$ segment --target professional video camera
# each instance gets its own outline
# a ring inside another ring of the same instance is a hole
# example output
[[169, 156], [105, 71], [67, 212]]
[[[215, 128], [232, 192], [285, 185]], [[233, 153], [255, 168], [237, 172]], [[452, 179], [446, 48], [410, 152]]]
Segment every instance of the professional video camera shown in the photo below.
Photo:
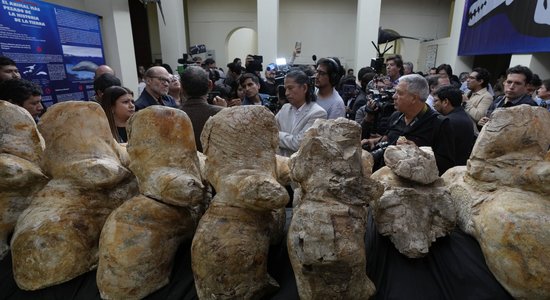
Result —
[[[246, 72], [250, 73], [261, 72], [263, 69], [262, 62], [263, 64], [263, 56], [255, 55], [248, 55], [247, 58], [245, 65]], [[250, 56], [252, 59], [251, 61], [249, 58]]]
[[186, 69], [188, 65], [193, 65], [194, 63], [193, 61], [189, 59], [189, 55], [187, 53], [183, 53], [182, 58], [180, 58], [177, 60], [178, 64], [182, 64], [177, 66], [177, 71], [180, 76], [182, 72]]
[[382, 90], [374, 89], [369, 89], [367, 93], [367, 98], [374, 100], [376, 107], [371, 110], [383, 114], [387, 114], [391, 115], [395, 111], [393, 97], [395, 93], [395, 89], [380, 89]]

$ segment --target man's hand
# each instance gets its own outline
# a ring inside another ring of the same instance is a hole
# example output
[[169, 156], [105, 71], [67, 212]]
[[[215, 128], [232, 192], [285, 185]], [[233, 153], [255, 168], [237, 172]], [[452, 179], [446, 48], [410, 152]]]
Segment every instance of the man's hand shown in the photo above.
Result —
[[213, 100], [213, 104], [217, 106], [227, 107], [228, 106], [226, 101], [222, 98], [218, 96], [215, 96]]
[[242, 102], [240, 98], [237, 98], [233, 99], [227, 101], [227, 106], [230, 107], [234, 106], [238, 106], [242, 105]]
[[478, 122], [477, 124], [482, 127], [491, 119], [488, 117], [482, 117]]
[[416, 146], [415, 142], [411, 140], [409, 140], [405, 137], [404, 136], [400, 136], [397, 141], [396, 144], [397, 145], [414, 145]]
[[377, 111], [379, 108], [375, 100], [369, 100], [367, 103], [367, 107], [371, 110], [373, 111]]
[[370, 138], [361, 140], [361, 145], [365, 145], [366, 144], [368, 145], [368, 149], [372, 150], [379, 142], [383, 140], [383, 139], [384, 138], [377, 134], [373, 134]]

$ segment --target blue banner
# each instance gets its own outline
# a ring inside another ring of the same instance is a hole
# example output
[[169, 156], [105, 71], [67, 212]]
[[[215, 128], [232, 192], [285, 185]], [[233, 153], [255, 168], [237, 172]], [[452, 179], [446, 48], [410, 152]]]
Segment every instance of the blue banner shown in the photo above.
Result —
[[70, 100], [89, 100], [94, 95], [93, 86], [94, 73], [97, 66], [105, 63], [99, 20], [99, 16], [85, 12], [39, 1], [29, 0], [1, 0], [0, 13], [0, 54], [9, 57], [15, 61], [23, 78], [39, 84], [43, 90], [43, 102], [46, 107], [55, 103]]
[[550, 52], [550, 0], [467, 0], [465, 6], [458, 55], [464, 56], [471, 55], [500, 54], [525, 54], [537, 52]]

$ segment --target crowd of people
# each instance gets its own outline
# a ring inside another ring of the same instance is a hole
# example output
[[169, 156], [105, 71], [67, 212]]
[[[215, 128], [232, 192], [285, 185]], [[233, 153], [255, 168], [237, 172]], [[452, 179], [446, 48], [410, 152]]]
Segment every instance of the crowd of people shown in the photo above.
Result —
[[[550, 79], [542, 80], [527, 67], [517, 66], [509, 68], [499, 82], [490, 85], [491, 74], [483, 67], [455, 76], [450, 65], [444, 64], [429, 70], [428, 74], [414, 73], [412, 63], [403, 61], [399, 54], [385, 59], [385, 73], [370, 67], [361, 68], [355, 77], [352, 69], [345, 70], [338, 59], [329, 57], [319, 59], [315, 65], [304, 65], [282, 68], [272, 64], [268, 64], [262, 77], [262, 66], [252, 54], [245, 58], [245, 65], [237, 58], [228, 64], [225, 72], [211, 59], [191, 61], [180, 74], [174, 74], [168, 65], [156, 65], [147, 69], [139, 67], [140, 81], [135, 99], [131, 89], [122, 86], [113, 69], [106, 65], [97, 67], [94, 79], [95, 99], [105, 111], [114, 138], [121, 143], [127, 142], [126, 124], [134, 112], [152, 105], [161, 105], [181, 109], [187, 113], [193, 124], [197, 150], [202, 151], [200, 136], [202, 129], [208, 118], [226, 107], [241, 105], [264, 105], [273, 111], [280, 133], [279, 154], [288, 156], [297, 151], [305, 132], [316, 119], [333, 119], [343, 117], [356, 121], [362, 128], [361, 145], [375, 157], [375, 170], [383, 166], [383, 154], [386, 146], [405, 143], [432, 147], [440, 173], [456, 165], [465, 165], [480, 129], [487, 123], [495, 109], [525, 104], [550, 108]], [[14, 61], [7, 57], [0, 57], [0, 99], [6, 100], [25, 108], [37, 122], [44, 110], [41, 100], [41, 88], [35, 84], [22, 78]]]

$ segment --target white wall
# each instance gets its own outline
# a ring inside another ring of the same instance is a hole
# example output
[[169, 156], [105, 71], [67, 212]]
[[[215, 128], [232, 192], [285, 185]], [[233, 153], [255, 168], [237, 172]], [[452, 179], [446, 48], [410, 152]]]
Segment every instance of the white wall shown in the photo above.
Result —
[[162, 59], [162, 55], [160, 38], [159, 27], [159, 19], [158, 10], [156, 5], [147, 5], [147, 9], [149, 29], [149, 38], [151, 47], [151, 51], [152, 63], [157, 59]]
[[[247, 28], [240, 28], [231, 34], [227, 44], [227, 49], [228, 61], [231, 62], [235, 58], [240, 58], [244, 61], [246, 56], [249, 54], [258, 52], [257, 48], [257, 33], [253, 29]], [[221, 64], [220, 65], [217, 60], [217, 66], [225, 69], [225, 65]]]
[[353, 68], [355, 59], [355, 41], [357, 0], [342, 0], [338, 1], [324, 0], [305, 0], [301, 1], [281, 0], [280, 5], [279, 26], [280, 24], [278, 50], [279, 57], [291, 57], [296, 41], [302, 41], [302, 53], [294, 62], [298, 64], [313, 64], [311, 56], [315, 53], [318, 58], [333, 56], [339, 57], [342, 63]]
[[[338, 1], [328, 0], [279, 0], [279, 31], [277, 57], [291, 57], [295, 41], [302, 41], [302, 53], [295, 61], [299, 64], [312, 63], [311, 55], [316, 54], [318, 58], [326, 56], [338, 56], [345, 66], [354, 67], [357, 0], [342, 0]], [[257, 30], [256, 9], [256, 0], [236, 0], [232, 1], [212, 0], [188, 0], [188, 9], [190, 44], [206, 44], [207, 48], [215, 50], [218, 64], [223, 65], [235, 58], [228, 55], [225, 45], [229, 33], [240, 27], [246, 27]], [[383, 28], [393, 29], [403, 35], [427, 39], [436, 39], [449, 36], [449, 16], [451, 9], [450, 1], [438, 0], [420, 0], [416, 1], [398, 0], [382, 0], [380, 23]], [[400, 45], [404, 59], [418, 65], [420, 42], [413, 40], [401, 40]]]
[[512, 55], [510, 63], [510, 67], [518, 65], [522, 65], [528, 67], [543, 80], [550, 78], [550, 64], [547, 62], [550, 61], [550, 53], [535, 53], [533, 54], [520, 54]]
[[401, 0], [383, 0], [381, 9], [380, 26], [384, 29], [390, 29], [394, 30], [403, 36], [408, 36], [418, 38], [421, 40], [404, 39], [400, 40], [401, 51], [404, 61], [411, 61], [415, 66], [415, 71], [424, 71], [422, 60], [421, 45], [421, 41], [426, 41], [435, 40], [448, 37], [450, 32], [449, 21], [451, 9], [451, 5], [450, 1], [436, 0], [417, 0], [413, 1]]
[[86, 6], [85, 5], [83, 0], [43, 0], [41, 1], [51, 3], [71, 8], [85, 11]]
[[189, 45], [201, 44], [205, 44], [208, 49], [215, 49], [217, 66], [224, 67], [228, 62], [232, 61], [234, 57], [228, 57], [226, 50], [226, 42], [231, 32], [238, 28], [245, 27], [257, 30], [256, 21], [257, 6], [255, 0], [234, 0], [230, 1], [216, 0], [188, 0], [187, 8], [188, 12], [189, 40]]

